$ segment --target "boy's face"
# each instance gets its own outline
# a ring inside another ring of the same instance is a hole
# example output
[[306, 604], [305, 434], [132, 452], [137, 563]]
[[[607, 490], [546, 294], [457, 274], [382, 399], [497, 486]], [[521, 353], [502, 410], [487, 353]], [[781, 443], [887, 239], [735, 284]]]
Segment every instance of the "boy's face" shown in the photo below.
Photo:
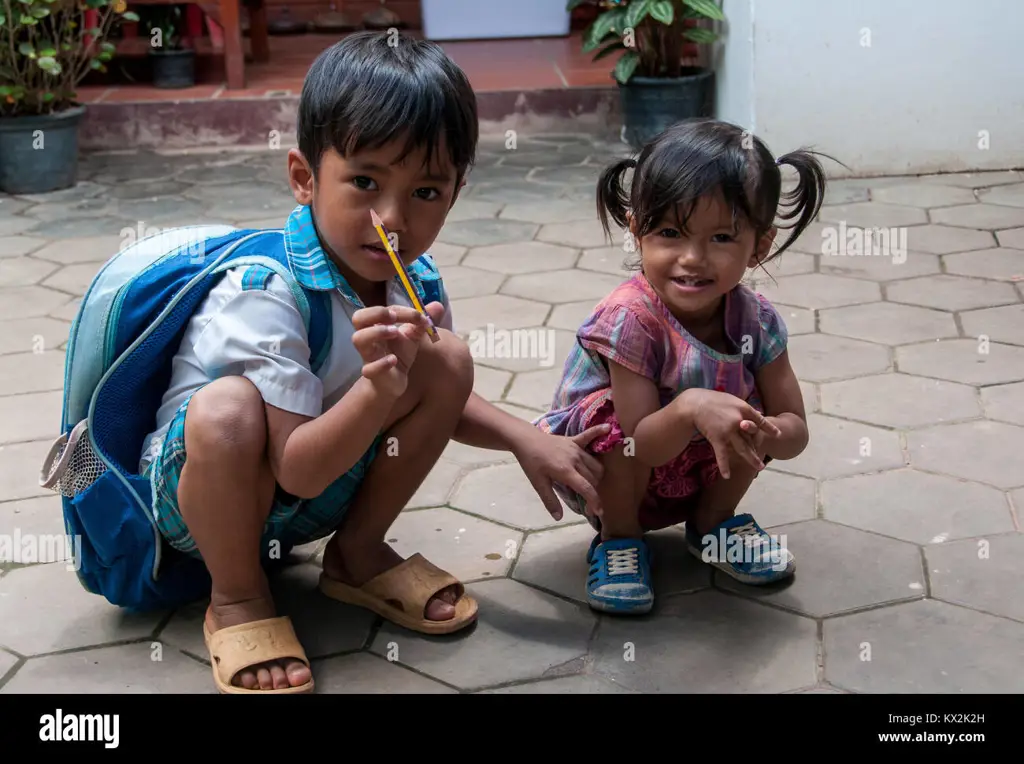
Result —
[[365, 301], [381, 298], [380, 284], [395, 278], [396, 271], [371, 220], [371, 207], [381, 218], [396, 252], [407, 265], [426, 251], [439, 233], [465, 179], [458, 183], [456, 170], [451, 164], [443, 144], [435, 153], [433, 166], [425, 167], [426, 149], [419, 149], [407, 156], [400, 165], [395, 163], [403, 144], [396, 143], [345, 158], [332, 148], [321, 159], [318, 177], [314, 182], [308, 162], [296, 148], [289, 151], [289, 173], [294, 195], [299, 204], [311, 205], [321, 242], [344, 276]]

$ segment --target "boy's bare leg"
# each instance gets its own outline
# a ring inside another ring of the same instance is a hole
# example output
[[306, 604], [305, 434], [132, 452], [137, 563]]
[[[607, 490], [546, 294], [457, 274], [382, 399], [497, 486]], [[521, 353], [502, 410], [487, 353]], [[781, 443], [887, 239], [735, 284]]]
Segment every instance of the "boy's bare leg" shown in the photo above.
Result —
[[[323, 567], [327, 576], [354, 586], [361, 586], [374, 577], [402, 562], [401, 556], [385, 543], [386, 533], [434, 466], [453, 436], [473, 386], [473, 360], [467, 345], [446, 330], [438, 329], [442, 339], [436, 344], [424, 343], [410, 372], [408, 389], [396, 403], [383, 428], [385, 439], [349, 509], [342, 524], [325, 549]], [[426, 608], [425, 617], [430, 620], [449, 620], [455, 613], [456, 591], [450, 587], [432, 598]], [[396, 438], [397, 454], [388, 456], [387, 439]]]
[[[185, 426], [186, 462], [180, 477], [178, 492], [179, 509], [212, 577], [211, 602], [205, 617], [211, 631], [276, 616], [276, 611], [260, 561], [260, 543], [277, 485], [266, 455], [267, 432], [264, 402], [257, 388], [242, 376], [218, 379], [196, 393], [190, 401]], [[309, 669], [298, 660], [267, 663], [238, 673], [232, 683], [250, 689], [278, 689], [305, 684], [312, 677]]]

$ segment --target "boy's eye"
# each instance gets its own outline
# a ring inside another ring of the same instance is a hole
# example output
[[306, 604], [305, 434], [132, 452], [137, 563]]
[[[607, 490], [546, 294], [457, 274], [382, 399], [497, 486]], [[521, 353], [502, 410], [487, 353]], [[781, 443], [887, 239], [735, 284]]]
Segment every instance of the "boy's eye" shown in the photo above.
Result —
[[734, 237], [728, 234], [714, 234], [713, 240], [717, 243], [729, 243], [734, 241]]
[[432, 188], [426, 188], [417, 189], [416, 194], [424, 194], [422, 193], [430, 194], [432, 193], [437, 195], [431, 198], [436, 198], [440, 196], [440, 192], [436, 189]]
[[375, 182], [370, 178], [366, 176], [356, 176], [352, 182], [358, 187], [368, 191], [363, 184], [374, 184]]

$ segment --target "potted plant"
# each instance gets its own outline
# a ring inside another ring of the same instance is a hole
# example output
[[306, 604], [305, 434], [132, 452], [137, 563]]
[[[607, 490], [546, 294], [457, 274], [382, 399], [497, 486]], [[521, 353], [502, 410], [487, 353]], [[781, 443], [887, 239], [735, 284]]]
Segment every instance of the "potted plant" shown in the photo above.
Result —
[[10, 194], [44, 193], [74, 186], [77, 181], [79, 128], [86, 107], [77, 102], [76, 88], [91, 70], [106, 71], [105, 63], [114, 58], [115, 46], [106, 40], [114, 24], [121, 19], [132, 21], [139, 18], [127, 10], [124, 0], [0, 0], [0, 190]]
[[161, 5], [148, 8], [146, 26], [150, 39], [149, 59], [152, 63], [153, 83], [155, 87], [172, 89], [192, 87], [195, 83], [195, 51], [190, 45], [186, 45], [180, 31], [185, 25], [185, 8], [181, 5]]
[[[694, 24], [702, 20], [724, 21], [725, 17], [715, 0], [601, 0], [596, 3], [603, 10], [583, 33], [583, 52], [600, 49], [594, 57], [595, 61], [621, 51], [612, 74], [619, 86], [624, 126], [623, 138], [637, 150], [651, 138], [681, 119], [713, 115], [714, 73], [709, 67], [683, 65], [686, 43], [701, 45], [712, 43], [718, 39], [716, 31]], [[569, 0], [566, 8], [570, 11], [594, 0]]]

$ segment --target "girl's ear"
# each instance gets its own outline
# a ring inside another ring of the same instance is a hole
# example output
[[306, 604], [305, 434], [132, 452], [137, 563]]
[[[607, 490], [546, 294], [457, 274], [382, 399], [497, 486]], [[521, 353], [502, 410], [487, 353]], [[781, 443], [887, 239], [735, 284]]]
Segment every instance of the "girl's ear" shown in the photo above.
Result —
[[778, 231], [777, 227], [773, 225], [766, 233], [762, 235], [758, 241], [753, 254], [748, 262], [748, 267], [753, 268], [761, 264], [770, 253]]

